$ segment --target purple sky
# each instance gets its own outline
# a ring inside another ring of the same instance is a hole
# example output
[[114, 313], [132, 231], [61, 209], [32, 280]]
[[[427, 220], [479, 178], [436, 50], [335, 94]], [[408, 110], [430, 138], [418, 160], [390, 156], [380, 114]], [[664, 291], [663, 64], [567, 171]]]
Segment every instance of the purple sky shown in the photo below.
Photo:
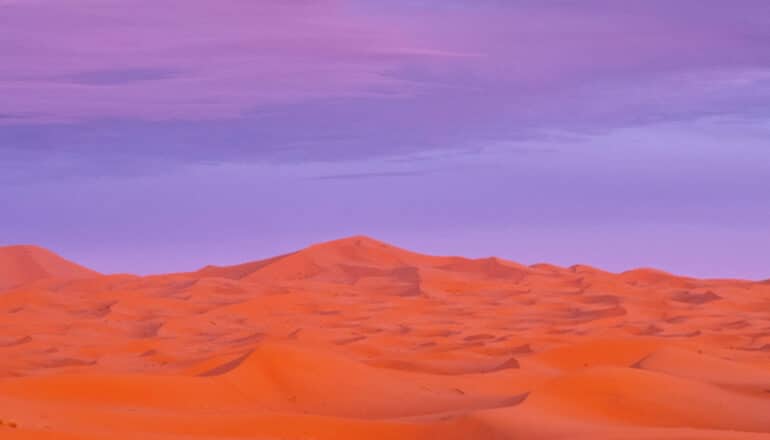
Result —
[[475, 256], [496, 255], [523, 262], [587, 263], [618, 271], [637, 266], [652, 266], [690, 275], [770, 278], [770, 1], [764, 0], [463, 0], [0, 0], [0, 244], [36, 243], [104, 272], [158, 273], [267, 257], [320, 241], [361, 233], [423, 252]]

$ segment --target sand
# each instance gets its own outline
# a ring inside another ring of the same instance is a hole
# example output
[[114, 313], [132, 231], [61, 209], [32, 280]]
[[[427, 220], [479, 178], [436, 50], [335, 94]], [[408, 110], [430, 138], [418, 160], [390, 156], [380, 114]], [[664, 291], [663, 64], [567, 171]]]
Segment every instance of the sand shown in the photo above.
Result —
[[647, 268], [615, 274], [586, 266], [523, 265], [495, 258], [473, 259], [420, 255], [360, 236], [312, 246], [295, 253], [230, 267], [209, 266], [199, 271], [158, 276], [101, 275], [35, 246], [0, 248], [0, 439], [159, 439], [280, 439], [766, 439], [770, 440], [770, 283], [686, 278]]

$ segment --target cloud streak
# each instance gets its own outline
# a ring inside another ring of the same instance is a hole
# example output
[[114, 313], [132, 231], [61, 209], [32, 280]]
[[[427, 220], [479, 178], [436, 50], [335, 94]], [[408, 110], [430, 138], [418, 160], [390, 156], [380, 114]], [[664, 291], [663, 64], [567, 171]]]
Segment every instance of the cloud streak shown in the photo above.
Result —
[[150, 161], [171, 167], [203, 162], [333, 162], [451, 150], [460, 151], [536, 138], [546, 139], [556, 133], [591, 136], [626, 127], [720, 116], [748, 119], [770, 117], [770, 51], [770, 2], [747, 0], [727, 4], [719, 0], [665, 2], [661, 0], [618, 2], [594, 0], [579, 2], [510, 1], [397, 1], [385, 3], [360, 0], [284, 1], [208, 0], [20, 0], [0, 3], [0, 154], [12, 160], [27, 158], [41, 164], [41, 175], [52, 152], [67, 155], [74, 174], [105, 174], [105, 165], [120, 174], [132, 171], [113, 165], [118, 157], [137, 168]]
[[37, 0], [0, 4], [0, 51], [4, 59], [0, 74], [1, 112], [20, 111], [43, 114], [55, 121], [77, 121], [110, 118], [134, 118], [147, 120], [233, 118], [259, 106], [333, 96], [388, 96], [410, 92], [409, 83], [383, 74], [394, 67], [399, 57], [442, 57], [454, 54], [434, 51], [432, 47], [412, 46], [399, 30], [389, 26], [372, 26], [365, 17], [353, 16], [339, 1], [329, 0], [309, 2], [168, 0], [150, 1]]
[[357, 173], [335, 174], [318, 176], [311, 179], [315, 180], [352, 180], [376, 178], [412, 177], [422, 176], [428, 173], [428, 171], [379, 171], [377, 172], [363, 172]]
[[[436, 3], [395, 2], [384, 11], [341, 0], [282, 2], [277, 1], [131, 0], [32, 0], [0, 3], [0, 50], [4, 61], [0, 73], [0, 113], [35, 113], [37, 122], [78, 121], [111, 118], [151, 120], [189, 120], [237, 118], [256, 108], [333, 97], [384, 98], [426, 96], [436, 92], [431, 87], [456, 87], [453, 97], [471, 104], [496, 106], [520, 124], [563, 118], [554, 100], [566, 101], [571, 112], [605, 115], [630, 106], [638, 113], [654, 113], [664, 99], [667, 107], [690, 113], [693, 105], [708, 106], [704, 93], [713, 99], [745, 101], [740, 84], [708, 81], [708, 76], [719, 75], [739, 79], [751, 72], [770, 72], [770, 54], [765, 50], [770, 32], [767, 3], [744, 0], [726, 9], [723, 2], [630, 2], [621, 9], [611, 2], [591, 0], [577, 6], [559, 2], [453, 2], [440, 8]], [[644, 93], [617, 90], [636, 83]], [[512, 102], [506, 110], [490, 94]], [[691, 84], [684, 93], [678, 87], [683, 81]], [[592, 95], [603, 104], [586, 103]]]

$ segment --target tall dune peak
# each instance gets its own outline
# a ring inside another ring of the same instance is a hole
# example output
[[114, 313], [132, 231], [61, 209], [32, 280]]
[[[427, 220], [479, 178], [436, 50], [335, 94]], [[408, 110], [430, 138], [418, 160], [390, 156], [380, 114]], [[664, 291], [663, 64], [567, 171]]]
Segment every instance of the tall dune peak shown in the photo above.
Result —
[[36, 281], [47, 279], [71, 279], [86, 278], [99, 275], [99, 273], [78, 264], [70, 261], [47, 249], [32, 245], [12, 245], [10, 246], [0, 246], [0, 290]]

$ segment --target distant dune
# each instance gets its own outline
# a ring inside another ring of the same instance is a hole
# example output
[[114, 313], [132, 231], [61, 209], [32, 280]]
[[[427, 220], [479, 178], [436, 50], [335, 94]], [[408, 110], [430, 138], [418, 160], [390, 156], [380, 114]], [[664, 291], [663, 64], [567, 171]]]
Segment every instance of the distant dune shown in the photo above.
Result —
[[496, 258], [473, 259], [419, 254], [366, 237], [358, 236], [312, 246], [279, 257], [227, 267], [209, 266], [194, 272], [153, 276], [101, 275], [35, 246], [0, 247], [0, 439], [76, 440], [353, 439], [618, 439], [770, 439], [770, 284], [738, 280], [700, 280], [646, 268], [616, 274], [585, 266], [560, 267], [544, 263], [528, 266]]
[[36, 246], [21, 245], [0, 247], [0, 290], [22, 284], [40, 280], [56, 278], [61, 279], [71, 279], [84, 278], [98, 275], [98, 273], [89, 269], [66, 260], [52, 252]]

